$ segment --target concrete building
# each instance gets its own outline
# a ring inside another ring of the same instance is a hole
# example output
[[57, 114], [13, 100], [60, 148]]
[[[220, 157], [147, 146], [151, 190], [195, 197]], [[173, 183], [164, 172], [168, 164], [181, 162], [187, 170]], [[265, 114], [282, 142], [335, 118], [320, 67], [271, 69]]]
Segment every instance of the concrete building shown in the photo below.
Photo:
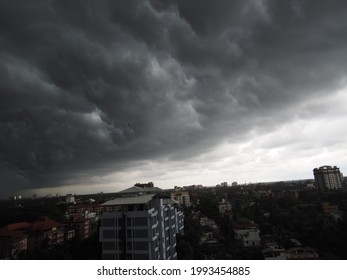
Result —
[[31, 225], [28, 223], [23, 222], [17, 223], [7, 225], [0, 229], [0, 259], [16, 259], [20, 253], [27, 251], [28, 235], [23, 229]]
[[85, 216], [91, 213], [95, 213], [96, 216], [98, 216], [101, 214], [102, 210], [103, 207], [100, 204], [96, 203], [78, 203], [80, 204], [71, 205], [69, 206], [68, 211], [69, 215], [78, 214]]
[[109, 201], [103, 204], [104, 210], [101, 218], [100, 237], [100, 242], [102, 242], [102, 255], [103, 259], [134, 259], [143, 260], [148, 259], [153, 260], [164, 259], [177, 259], [176, 246], [176, 235], [183, 232], [183, 214], [175, 208], [174, 203], [171, 199], [160, 198], [155, 194], [133, 194], [127, 197], [120, 197]]
[[235, 239], [240, 241], [243, 247], [253, 247], [260, 246], [261, 239], [260, 238], [260, 231], [257, 224], [254, 223], [250, 221], [240, 221], [237, 223], [233, 224], [233, 227]]
[[228, 201], [223, 198], [218, 204], [218, 207], [220, 215], [222, 216], [229, 215], [227, 216], [232, 217], [232, 206], [231, 202]]
[[66, 194], [66, 204], [71, 204], [75, 203], [75, 198], [72, 194], [68, 194], [67, 196]]
[[318, 260], [319, 258], [319, 254], [313, 249], [309, 247], [295, 247], [293, 248], [287, 249], [285, 253], [287, 261], [288, 260]]
[[63, 245], [64, 241], [64, 225], [46, 216], [41, 216], [35, 221], [30, 223], [30, 228], [27, 229], [28, 236], [28, 250], [33, 251], [40, 250], [43, 245], [48, 246], [47, 248], [51, 249], [58, 245]]
[[[75, 214], [70, 216], [70, 220], [66, 223], [67, 228], [74, 231], [74, 236], [77, 240], [81, 241], [87, 239], [93, 235], [92, 230], [92, 219], [88, 218], [85, 218], [85, 217], [78, 214]], [[93, 232], [96, 233], [96, 232], [97, 231]]]
[[180, 206], [186, 207], [190, 207], [191, 205], [189, 192], [183, 191], [175, 191], [170, 194], [172, 200], [174, 200]]
[[338, 167], [334, 166], [330, 166], [326, 165], [327, 166], [322, 166], [313, 170], [315, 180], [316, 188], [320, 191], [324, 191], [337, 190], [342, 188], [343, 184], [343, 176]]
[[19, 254], [19, 253], [24, 251], [36, 252], [42, 249], [51, 249], [58, 245], [63, 245], [64, 241], [64, 229], [62, 224], [46, 216], [42, 216], [30, 223], [24, 222], [6, 225], [6, 226], [0, 229], [0, 258], [16, 258]]
[[284, 248], [278, 244], [274, 242], [275, 243], [270, 243], [266, 244], [266, 248], [265, 248], [261, 251], [264, 258], [264, 260], [285, 260], [287, 259]]

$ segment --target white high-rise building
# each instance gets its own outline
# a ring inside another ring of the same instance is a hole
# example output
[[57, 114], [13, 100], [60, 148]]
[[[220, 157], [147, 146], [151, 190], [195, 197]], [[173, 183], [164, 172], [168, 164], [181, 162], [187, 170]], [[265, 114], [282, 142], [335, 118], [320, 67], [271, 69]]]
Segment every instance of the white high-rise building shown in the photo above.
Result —
[[315, 179], [315, 183], [318, 190], [323, 191], [330, 190], [334, 190], [341, 189], [343, 185], [343, 176], [338, 167], [334, 166], [330, 166], [326, 165], [327, 166], [322, 166], [313, 170], [314, 175]]
[[136, 196], [120, 197], [102, 204], [104, 210], [101, 220], [102, 224], [100, 230], [100, 242], [102, 242], [102, 255], [103, 259], [124, 259], [143, 260], [148, 259], [152, 260], [167, 259], [177, 259], [176, 246], [176, 235], [183, 232], [183, 213], [176, 209], [171, 199], [160, 198], [155, 194], [140, 194]]

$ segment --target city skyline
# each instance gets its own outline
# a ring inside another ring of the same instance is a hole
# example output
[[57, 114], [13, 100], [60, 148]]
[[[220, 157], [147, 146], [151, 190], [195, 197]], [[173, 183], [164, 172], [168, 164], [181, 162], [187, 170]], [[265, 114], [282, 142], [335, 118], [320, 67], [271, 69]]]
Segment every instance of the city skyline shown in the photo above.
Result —
[[71, 3], [38, 0], [34, 2], [0, 1], [0, 167], [1, 197], [28, 192], [75, 193], [116, 192], [137, 182], [153, 182], [160, 188], [196, 184], [215, 185], [221, 182], [256, 182], [313, 179], [313, 168], [326, 165], [338, 166], [343, 174], [347, 168], [347, 137], [344, 132], [347, 122], [347, 35], [347, 2], [336, 0], [274, 1], [220, 1], [217, 5], [211, 1], [154, 0], [150, 1], [75, 1]]

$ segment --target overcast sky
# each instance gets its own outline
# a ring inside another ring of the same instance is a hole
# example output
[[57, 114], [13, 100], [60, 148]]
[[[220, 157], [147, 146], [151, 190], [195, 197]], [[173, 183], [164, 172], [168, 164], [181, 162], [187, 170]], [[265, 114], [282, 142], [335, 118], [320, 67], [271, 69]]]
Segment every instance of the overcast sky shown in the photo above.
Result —
[[163, 188], [191, 184], [214, 185], [223, 182], [255, 182], [313, 178], [312, 169], [324, 165], [338, 165], [343, 173], [347, 171], [347, 2], [342, 0], [274, 0], [212, 1], [208, 0], [96, 1], [0, 0], [0, 174], [1, 196], [25, 192], [32, 189], [36, 192], [67, 193], [89, 193], [116, 191], [131, 186], [135, 183], [153, 181], [156, 186]]

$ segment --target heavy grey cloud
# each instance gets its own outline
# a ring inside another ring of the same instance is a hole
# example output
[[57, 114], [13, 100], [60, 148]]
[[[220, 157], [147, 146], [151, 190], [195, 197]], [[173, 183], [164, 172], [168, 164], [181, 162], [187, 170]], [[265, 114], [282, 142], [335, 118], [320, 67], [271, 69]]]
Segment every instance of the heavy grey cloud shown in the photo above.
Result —
[[308, 110], [299, 110], [302, 106], [346, 87], [347, 51], [347, 2], [335, 0], [277, 1], [273, 0], [217, 1], [154, 0], [150, 1], [12, 1], [0, 1], [0, 148], [0, 177], [3, 190], [58, 186], [70, 182], [87, 182], [89, 177], [106, 175], [113, 171], [124, 170], [139, 160], [155, 160], [160, 157], [175, 160], [184, 160], [210, 150], [226, 139], [232, 143], [243, 141], [253, 132], [260, 133], [273, 130], [295, 118], [308, 119], [325, 113], [324, 108], [312, 107]]

